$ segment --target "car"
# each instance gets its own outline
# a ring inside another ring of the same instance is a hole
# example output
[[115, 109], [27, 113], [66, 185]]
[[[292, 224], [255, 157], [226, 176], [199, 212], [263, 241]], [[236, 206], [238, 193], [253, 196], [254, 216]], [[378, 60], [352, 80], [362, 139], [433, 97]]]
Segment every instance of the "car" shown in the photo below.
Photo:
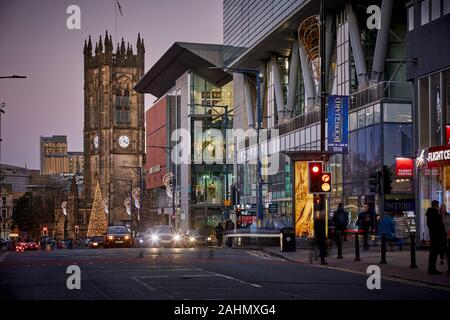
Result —
[[184, 243], [186, 247], [205, 246], [209, 246], [213, 244], [213, 237], [209, 235], [202, 235], [198, 230], [194, 230], [192, 229], [187, 231], [186, 232], [184, 238]]
[[160, 226], [155, 226], [147, 230], [147, 245], [151, 247], [182, 247], [184, 242], [184, 238], [181, 232], [177, 231], [175, 227], [164, 225], [158, 225]]
[[88, 248], [94, 249], [97, 248], [104, 247], [105, 237], [106, 236], [95, 236], [91, 238], [88, 243]]
[[124, 226], [110, 226], [112, 227], [108, 227], [105, 238], [104, 246], [105, 248], [116, 247], [125, 247], [132, 248], [133, 246], [133, 240], [130, 232], [128, 228]]
[[16, 244], [16, 252], [32, 251], [36, 251], [39, 250], [39, 245], [35, 242], [20, 242]]

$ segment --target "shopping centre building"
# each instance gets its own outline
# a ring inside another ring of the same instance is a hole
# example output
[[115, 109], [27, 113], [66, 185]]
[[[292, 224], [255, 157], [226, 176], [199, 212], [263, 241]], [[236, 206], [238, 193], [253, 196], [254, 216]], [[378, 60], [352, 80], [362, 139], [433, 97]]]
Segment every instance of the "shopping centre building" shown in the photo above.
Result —
[[[407, 1], [382, 0], [342, 1], [299, 0], [251, 1], [223, 0], [223, 46], [199, 44], [175, 43], [144, 76], [136, 87], [137, 92], [150, 93], [157, 97], [152, 116], [147, 119], [147, 145], [165, 146], [166, 151], [147, 148], [147, 154], [159, 154], [148, 165], [147, 186], [154, 189], [160, 211], [175, 212], [175, 222], [184, 229], [206, 224], [212, 226], [238, 211], [237, 224], [242, 227], [257, 221], [259, 208], [263, 207], [260, 225], [274, 227], [295, 226], [297, 236], [306, 237], [312, 235], [313, 197], [308, 191], [306, 155], [318, 155], [326, 160], [324, 169], [331, 172], [332, 189], [327, 199], [330, 214], [341, 201], [351, 214], [350, 224], [354, 225], [360, 212], [368, 207], [382, 214], [388, 212], [414, 216], [421, 240], [428, 240], [425, 213], [432, 199], [436, 199], [450, 206], [450, 135], [449, 119], [450, 43], [444, 37], [450, 33], [449, 2], [441, 0]], [[392, 173], [392, 191], [388, 194], [376, 194], [370, 184], [370, 176], [384, 167]], [[183, 142], [188, 143], [188, 154], [169, 157], [167, 150], [173, 151], [184, 139], [172, 136], [174, 129], [184, 129], [190, 136]], [[211, 129], [225, 134], [226, 129], [234, 129], [231, 142], [228, 135], [220, 147], [215, 138], [204, 133]], [[163, 176], [173, 174], [175, 203], [167, 200], [167, 188], [173, 188], [164, 184]], [[222, 154], [225, 161], [218, 163], [196, 161], [196, 155]], [[321, 97], [325, 100], [325, 128], [321, 127]], [[258, 140], [252, 135], [255, 129], [265, 129]], [[179, 164], [177, 157], [187, 157], [191, 162]], [[258, 159], [263, 163], [259, 176]], [[166, 132], [161, 135], [155, 133], [162, 128]], [[196, 128], [202, 132], [200, 140], [196, 133]], [[321, 2], [326, 2], [326, 7], [321, 11]]]
[[[325, 96], [348, 96], [348, 132], [342, 141], [344, 147], [339, 150], [326, 150], [332, 155], [326, 165], [328, 171], [332, 172], [332, 191], [329, 197], [329, 206], [331, 213], [341, 201], [351, 213], [351, 222], [355, 223], [358, 214], [366, 203], [380, 211], [415, 211], [413, 177], [396, 177], [396, 158], [411, 158], [415, 156], [413, 132], [413, 93], [411, 83], [406, 80], [406, 55], [405, 36], [407, 32], [407, 10], [405, 1], [384, 0], [380, 1], [326, 1], [324, 46], [325, 76]], [[278, 157], [279, 169], [276, 174], [268, 174], [262, 169], [263, 200], [267, 208], [269, 203], [276, 204], [276, 210], [265, 209], [264, 223], [271, 222], [278, 226], [295, 224], [297, 236], [306, 236], [311, 233], [312, 219], [312, 196], [305, 193], [306, 164], [302, 161], [292, 162], [290, 155], [307, 151], [320, 151], [320, 99], [321, 95], [320, 58], [320, 0], [244, 1], [224, 0], [224, 61], [233, 73], [234, 99], [234, 128], [251, 128], [255, 126], [258, 111], [255, 107], [256, 90], [255, 77], [244, 69], [258, 69], [262, 75], [261, 92], [263, 128], [278, 129], [277, 144], [267, 140], [267, 154]], [[258, 181], [257, 166], [250, 162], [234, 165], [241, 206], [250, 214], [254, 214], [254, 205], [257, 201]], [[394, 174], [392, 192], [381, 201], [369, 188], [369, 174], [381, 169], [386, 164]], [[245, 150], [236, 152], [236, 159], [252, 160], [256, 146], [246, 143]], [[367, 8], [373, 4], [381, 10], [368, 13]], [[324, 144], [328, 146], [328, 134]]]

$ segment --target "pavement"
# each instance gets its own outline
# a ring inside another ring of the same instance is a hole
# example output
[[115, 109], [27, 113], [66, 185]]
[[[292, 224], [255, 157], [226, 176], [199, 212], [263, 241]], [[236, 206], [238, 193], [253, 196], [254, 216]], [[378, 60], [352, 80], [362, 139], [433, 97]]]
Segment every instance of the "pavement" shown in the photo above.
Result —
[[326, 260], [329, 266], [321, 266], [320, 261], [304, 243], [300, 245], [301, 249], [294, 252], [280, 252], [280, 248], [276, 247], [265, 247], [263, 251], [274, 256], [286, 259], [292, 262], [324, 268], [332, 269], [359, 274], [366, 274], [367, 268], [372, 265], [376, 265], [380, 267], [382, 278], [397, 281], [411, 282], [419, 285], [434, 286], [450, 290], [450, 274], [446, 273], [447, 269], [447, 260], [441, 266], [439, 257], [437, 261], [437, 269], [444, 273], [441, 275], [428, 275], [427, 271], [429, 251], [424, 249], [416, 250], [416, 269], [410, 268], [411, 262], [411, 255], [409, 246], [407, 246], [401, 251], [396, 247], [388, 247], [386, 254], [386, 264], [381, 264], [381, 246], [377, 245], [371, 245], [368, 251], [364, 251], [362, 247], [360, 249], [360, 257], [361, 261], [355, 261], [354, 241], [346, 241], [343, 246], [342, 260], [337, 258], [337, 249], [334, 245], [332, 249], [328, 250]]
[[[330, 267], [325, 268], [317, 265], [296, 261], [297, 257], [301, 257], [302, 252], [288, 253], [278, 256], [274, 252], [269, 254], [264, 250], [252, 250], [248, 248], [229, 248], [207, 247], [205, 248], [147, 248], [142, 250], [137, 248], [56, 250], [51, 252], [41, 251], [9, 252], [0, 254], [0, 300], [17, 300], [29, 299], [36, 300], [165, 300], [336, 300], [450, 300], [450, 291], [448, 287], [424, 285], [417, 282], [401, 281], [397, 279], [383, 278], [380, 290], [369, 290], [367, 286], [368, 273], [362, 272], [350, 272], [344, 268]], [[72, 274], [67, 272], [69, 267], [74, 265], [80, 268], [81, 289], [69, 289], [66, 284]]]

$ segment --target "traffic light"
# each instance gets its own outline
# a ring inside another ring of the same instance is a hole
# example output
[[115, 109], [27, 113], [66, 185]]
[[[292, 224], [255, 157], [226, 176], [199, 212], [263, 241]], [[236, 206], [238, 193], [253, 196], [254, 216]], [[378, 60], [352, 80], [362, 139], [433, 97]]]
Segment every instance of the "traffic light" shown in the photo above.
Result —
[[308, 162], [308, 166], [309, 188], [309, 193], [317, 193], [321, 192], [321, 176], [323, 169], [323, 162], [319, 161], [310, 161], [312, 162]]
[[325, 172], [321, 174], [321, 187], [320, 185], [321, 192], [331, 192], [331, 173]]
[[77, 225], [75, 225], [75, 233], [78, 234], [79, 232], [79, 226]]
[[47, 236], [48, 234], [48, 228], [47, 227], [43, 227], [43, 236]]
[[379, 171], [374, 172], [370, 173], [369, 181], [370, 191], [374, 193], [379, 194], [380, 193], [381, 179], [381, 172]]
[[327, 172], [323, 172], [323, 162], [319, 161], [312, 161], [308, 163], [309, 185], [309, 193], [327, 193], [331, 192], [331, 173]]
[[387, 165], [383, 166], [383, 190], [384, 194], [390, 194], [393, 188], [392, 187], [392, 181], [393, 183], [392, 176], [392, 172], [391, 170]]

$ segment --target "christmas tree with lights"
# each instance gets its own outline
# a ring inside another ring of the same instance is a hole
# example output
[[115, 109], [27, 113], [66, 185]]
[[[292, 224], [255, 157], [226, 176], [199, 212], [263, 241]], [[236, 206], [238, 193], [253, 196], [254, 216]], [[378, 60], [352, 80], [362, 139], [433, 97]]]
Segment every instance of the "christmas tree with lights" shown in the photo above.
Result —
[[88, 237], [103, 235], [107, 230], [107, 221], [106, 217], [102, 203], [102, 197], [99, 183], [97, 182], [92, 209], [91, 212], [89, 223], [87, 234]]

